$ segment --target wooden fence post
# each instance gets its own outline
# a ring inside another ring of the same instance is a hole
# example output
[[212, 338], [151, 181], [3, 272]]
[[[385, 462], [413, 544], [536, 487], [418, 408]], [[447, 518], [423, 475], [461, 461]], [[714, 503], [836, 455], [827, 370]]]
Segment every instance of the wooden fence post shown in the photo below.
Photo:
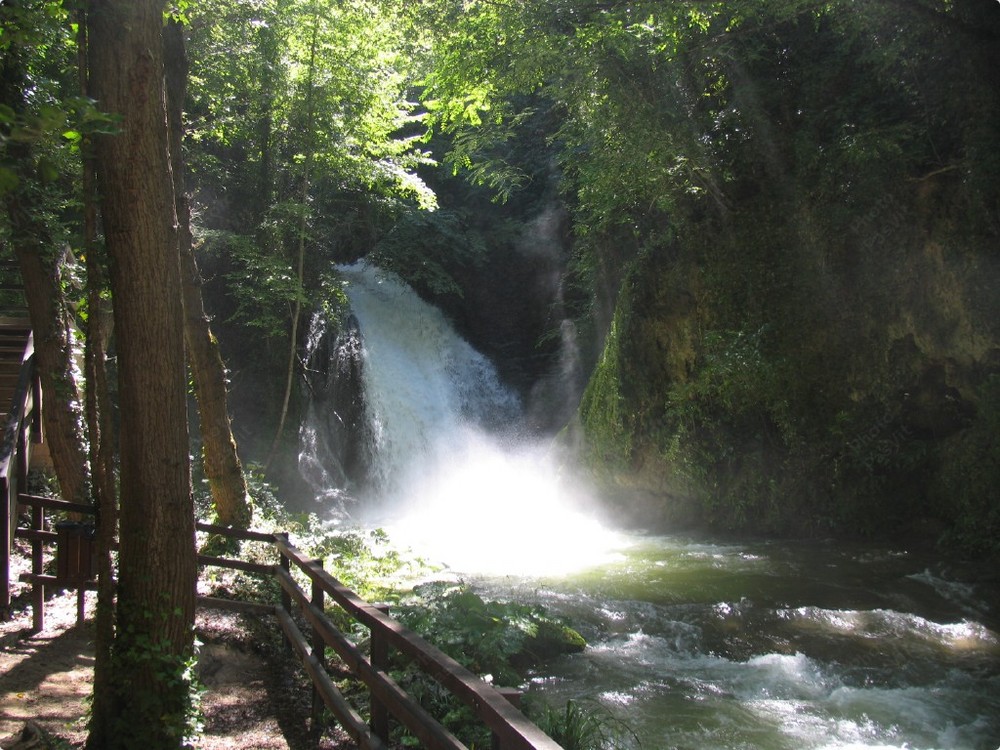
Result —
[[[291, 616], [291, 596], [282, 586], [280, 604], [281, 608]], [[285, 573], [290, 575], [291, 571], [291, 564], [289, 558], [281, 551], [280, 556], [279, 564]], [[275, 537], [280, 537], [286, 546], [290, 544], [288, 532], [275, 533]], [[283, 635], [283, 642], [287, 650], [291, 650], [292, 645], [287, 636]]]
[[[370, 691], [370, 725], [373, 733], [384, 742], [388, 744], [389, 734], [389, 713], [385, 704], [375, 696], [374, 691]], [[377, 630], [373, 629], [370, 635], [370, 652], [369, 656], [372, 668], [380, 672], [387, 672], [389, 665], [389, 643]], [[385, 614], [389, 613], [389, 605], [375, 605], [378, 610]]]
[[0, 577], [3, 588], [0, 592], [0, 619], [6, 619], [11, 602], [10, 593], [10, 556], [13, 539], [12, 534], [13, 520], [12, 516], [16, 508], [12, 508], [9, 480], [5, 475], [0, 475], [0, 499], [2, 499], [2, 508], [0, 508], [0, 521], [2, 525], [0, 531]]
[[[312, 650], [320, 668], [326, 670], [326, 645], [321, 631], [314, 625], [312, 629]], [[318, 724], [324, 704], [315, 682], [311, 680], [312, 688], [312, 719], [315, 728]], [[311, 604], [320, 611], [324, 611], [324, 591], [318, 579], [312, 579], [312, 591]], [[317, 559], [312, 561], [318, 568], [323, 569], [323, 559]]]
[[[41, 632], [44, 628], [44, 620], [45, 616], [44, 609], [44, 585], [36, 580], [32, 584], [32, 606], [33, 622], [32, 629], [34, 633]], [[31, 540], [31, 559], [32, 565], [31, 569], [34, 576], [39, 576], [43, 574], [44, 570], [43, 542], [37, 538]], [[31, 526], [34, 531], [45, 531], [45, 510], [40, 504], [33, 504], [31, 514]]]

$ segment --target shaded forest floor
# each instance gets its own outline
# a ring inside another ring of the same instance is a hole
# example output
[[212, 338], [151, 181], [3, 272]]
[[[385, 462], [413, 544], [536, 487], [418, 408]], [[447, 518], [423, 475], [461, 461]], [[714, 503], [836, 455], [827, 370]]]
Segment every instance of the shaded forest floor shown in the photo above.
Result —
[[[204, 729], [195, 746], [204, 750], [346, 750], [355, 746], [337, 726], [314, 728], [310, 718], [311, 690], [302, 670], [278, 641], [276, 622], [272, 633], [265, 630], [270, 624], [223, 612], [199, 610], [196, 623], [197, 638], [201, 643], [197, 673], [204, 689], [201, 702]], [[29, 719], [71, 747], [83, 747], [86, 737], [86, 725], [93, 679], [94, 649], [94, 592], [87, 595], [87, 620], [80, 628], [76, 626], [77, 596], [71, 591], [48, 598], [43, 632], [31, 634], [32, 615], [27, 588], [19, 585], [10, 619], [0, 622], [0, 747], [7, 748]]]

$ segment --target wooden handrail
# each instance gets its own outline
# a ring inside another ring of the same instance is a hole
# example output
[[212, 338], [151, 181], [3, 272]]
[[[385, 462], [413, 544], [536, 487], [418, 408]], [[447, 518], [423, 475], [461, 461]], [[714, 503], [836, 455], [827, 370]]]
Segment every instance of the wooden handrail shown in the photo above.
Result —
[[377, 699], [385, 704], [393, 715], [405, 726], [430, 750], [465, 750], [465, 746], [435, 720], [386, 673], [376, 669], [356, 645], [330, 623], [324, 612], [313, 606], [288, 572], [278, 568], [277, 573], [279, 582], [299, 606], [309, 624], [321, 634], [324, 642], [334, 650], [354, 675], [361, 679]]
[[94, 505], [72, 502], [57, 498], [37, 496], [21, 493], [18, 497], [18, 502], [22, 505], [33, 507], [87, 515], [96, 515], [96, 508]]
[[431, 676], [463, 702], [470, 706], [481, 720], [496, 734], [504, 750], [561, 750], [559, 745], [530, 721], [497, 690], [452, 658], [375, 607], [362, 599], [288, 542], [279, 538], [276, 543], [280, 552], [315, 582], [356, 620], [370, 629], [373, 636], [385, 638], [391, 646], [417, 663], [424, 672]]
[[283, 609], [277, 609], [276, 613], [283, 632], [298, 655], [313, 683], [316, 687], [325, 705], [333, 712], [347, 732], [363, 750], [384, 750], [385, 746], [381, 739], [371, 731], [362, 718], [347, 701], [335, 685], [288, 612]]
[[[279, 556], [276, 564], [268, 565], [199, 554], [198, 563], [255, 573], [276, 579], [282, 590], [282, 603], [278, 605], [199, 596], [199, 605], [258, 615], [275, 615], [290, 646], [309, 675], [318, 696], [362, 749], [385, 750], [388, 731], [384, 721], [376, 720], [376, 711], [387, 711], [429, 750], [466, 750], [466, 746], [434, 718], [388, 674], [388, 646], [410, 659], [460, 700], [468, 705], [493, 734], [495, 747], [504, 750], [562, 750], [559, 745], [522, 714], [506, 695], [391, 617], [382, 608], [369, 603], [324, 570], [319, 560], [310, 559], [288, 541], [287, 535], [265, 533], [197, 523], [197, 530], [239, 539], [270, 542]], [[368, 687], [371, 697], [371, 725], [366, 724], [333, 683], [325, 667], [324, 651], [327, 646], [337, 653], [345, 666]], [[32, 505], [36, 528], [21, 534], [37, 544], [50, 543], [59, 535], [42, 530], [44, 510], [93, 512], [93, 508], [56, 499], [22, 496], [25, 505]], [[327, 596], [371, 632], [371, 644], [368, 656], [331, 622], [322, 605]], [[33, 565], [33, 573], [20, 576], [40, 591], [46, 586], [78, 589], [78, 618], [83, 619], [83, 593], [96, 587], [96, 581], [64, 579], [40, 573], [40, 566]], [[310, 644], [292, 617], [293, 608], [300, 612], [314, 633]], [[307, 595], [292, 574], [292, 565], [312, 581], [312, 593]], [[44, 602], [34, 601], [36, 628], [42, 629]]]
[[274, 534], [218, 525], [202, 522], [196, 522], [196, 530], [220, 535], [247, 541], [259, 541], [273, 544], [276, 538]]

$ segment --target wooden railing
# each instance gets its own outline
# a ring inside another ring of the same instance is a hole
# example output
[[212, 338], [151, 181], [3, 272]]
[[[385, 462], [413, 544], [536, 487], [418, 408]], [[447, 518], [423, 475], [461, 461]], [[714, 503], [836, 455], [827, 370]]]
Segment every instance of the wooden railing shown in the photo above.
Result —
[[19, 510], [18, 497], [26, 488], [28, 469], [30, 464], [32, 443], [41, 440], [41, 390], [35, 362], [33, 340], [27, 321], [0, 318], [0, 381], [1, 401], [12, 404], [0, 438], [0, 618], [8, 611], [10, 604], [10, 557]]
[[[278, 604], [199, 596], [199, 606], [275, 616], [285, 638], [312, 681], [315, 713], [323, 703], [362, 750], [385, 750], [388, 742], [390, 716], [400, 723], [429, 750], [465, 750], [465, 746], [422, 707], [389, 674], [390, 659], [408, 659], [469, 707], [492, 733], [494, 750], [561, 750], [560, 746], [523, 715], [515, 704], [520, 693], [495, 688], [388, 615], [387, 608], [370, 604], [323, 569], [322, 561], [311, 559], [291, 544], [287, 535], [247, 531], [199, 523], [197, 530], [241, 540], [262, 542], [274, 546], [275, 565], [199, 555], [201, 564], [275, 577], [283, 592]], [[40, 631], [44, 626], [44, 586], [78, 589], [78, 618], [83, 619], [83, 592], [96, 587], [94, 579], [82, 579], [60, 563], [61, 577], [43, 574], [42, 544], [66, 543], [66, 537], [46, 529], [45, 510], [93, 514], [93, 508], [63, 501], [21, 495], [21, 502], [32, 507], [32, 529], [17, 529], [17, 536], [32, 540], [32, 572], [20, 577], [33, 585], [33, 625]], [[328, 648], [367, 688], [369, 694], [367, 722], [337, 688], [327, 669]], [[363, 649], [337, 628], [325, 610], [332, 603], [369, 631], [368, 648]], [[299, 623], [303, 621], [309, 634], [303, 633]], [[308, 592], [298, 581], [304, 580]]]

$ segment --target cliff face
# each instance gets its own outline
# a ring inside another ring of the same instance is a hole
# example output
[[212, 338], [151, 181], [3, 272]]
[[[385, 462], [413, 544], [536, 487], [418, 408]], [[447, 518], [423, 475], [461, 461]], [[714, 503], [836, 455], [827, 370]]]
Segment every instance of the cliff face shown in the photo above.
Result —
[[957, 176], [944, 174], [906, 183], [860, 214], [831, 215], [828, 207], [797, 199], [777, 205], [754, 200], [745, 210], [700, 222], [667, 247], [635, 258], [622, 284], [611, 329], [580, 409], [588, 459], [624, 514], [641, 525], [705, 524], [724, 529], [779, 533], [917, 534], [928, 539], [943, 535], [953, 543], [987, 548], [982, 532], [996, 529], [999, 514], [994, 496], [1000, 477], [1000, 455], [988, 438], [1000, 415], [1000, 262], [990, 236], [967, 231], [968, 193]]
[[807, 204], [763, 217], [755, 210], [678, 238], [673, 249], [638, 258], [623, 282], [611, 331], [580, 410], [591, 463], [622, 511], [640, 524], [703, 523], [722, 528], [776, 533], [949, 534], [954, 543], [986, 544], [971, 538], [998, 520], [994, 489], [1000, 481], [1000, 454], [990, 439], [1000, 413], [1000, 261], [986, 240], [963, 231], [963, 187], [944, 175], [907, 185], [859, 218], [835, 226]]
[[[662, 99], [623, 100], [615, 134], [649, 133], [641, 157], [633, 163], [628, 203], [606, 194], [588, 240], [595, 298], [610, 282], [616, 291], [604, 346], [581, 404], [579, 433], [586, 461], [615, 499], [617, 513], [643, 525], [701, 524], [720, 529], [770, 533], [888, 535], [904, 533], [981, 553], [1000, 552], [1000, 456], [990, 439], [1000, 419], [1000, 94], [985, 72], [997, 68], [1000, 15], [993, 6], [968, 4], [928, 13], [902, 26], [889, 6], [835, 7], [809, 21], [776, 19], [728, 36], [723, 52], [696, 44], [677, 66], [658, 65], [648, 88], [674, 94], [672, 108], [655, 107]], [[618, 255], [629, 240], [633, 253], [609, 270], [599, 259]], [[604, 172], [614, 169], [621, 156], [607, 154]]]

